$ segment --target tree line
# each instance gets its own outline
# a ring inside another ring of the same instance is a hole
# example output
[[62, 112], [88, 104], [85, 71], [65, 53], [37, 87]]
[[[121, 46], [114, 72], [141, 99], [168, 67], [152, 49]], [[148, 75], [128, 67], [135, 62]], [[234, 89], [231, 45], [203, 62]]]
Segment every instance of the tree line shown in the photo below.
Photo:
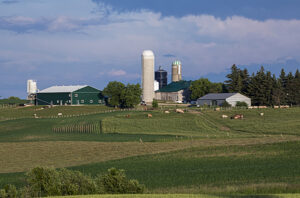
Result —
[[[236, 65], [232, 65], [230, 74], [226, 75], [227, 79], [224, 83], [215, 83], [210, 81], [206, 78], [201, 78], [192, 82], [189, 88], [189, 97], [186, 101], [195, 100], [209, 93], [240, 93], [251, 98], [251, 103], [254, 105], [264, 105], [268, 106], [281, 105], [300, 105], [300, 74], [298, 68], [295, 73], [289, 72], [287, 75], [283, 68], [279, 77], [277, 77], [269, 71], [266, 71], [262, 65], [259, 71], [250, 75], [247, 69], [239, 69]], [[114, 81], [109, 83], [103, 90], [103, 94], [108, 97], [108, 105], [123, 108], [131, 108], [140, 103], [142, 91], [139, 84], [127, 84], [126, 86], [120, 82]]]
[[228, 92], [238, 92], [247, 96], [250, 97], [253, 105], [265, 105], [269, 106], [278, 105], [300, 105], [300, 74], [298, 68], [295, 73], [289, 72], [287, 75], [283, 68], [278, 78], [273, 74], [269, 71], [265, 71], [264, 67], [261, 66], [260, 70], [250, 76], [247, 69], [239, 69], [235, 64], [231, 68], [231, 73], [226, 76], [229, 79], [225, 81], [225, 85]]

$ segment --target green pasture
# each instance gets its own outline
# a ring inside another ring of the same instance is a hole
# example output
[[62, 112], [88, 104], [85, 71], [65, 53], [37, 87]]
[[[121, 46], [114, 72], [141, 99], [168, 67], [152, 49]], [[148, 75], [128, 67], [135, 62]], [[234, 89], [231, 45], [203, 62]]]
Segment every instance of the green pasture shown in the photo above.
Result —
[[135, 194], [132, 194], [128, 195], [89, 195], [75, 196], [51, 197], [54, 198], [295, 198], [300, 197], [300, 194], [280, 194], [260, 195], [245, 195], [247, 196], [239, 195], [217, 195], [197, 194]]
[[70, 169], [78, 170], [93, 175], [100, 173], [104, 173], [108, 168], [113, 167], [125, 169], [127, 174], [131, 178], [136, 178], [142, 183], [146, 185], [150, 192], [162, 193], [179, 193], [183, 192], [206, 193], [212, 193], [216, 192], [223, 193], [244, 193], [248, 194], [267, 193], [277, 193], [300, 192], [300, 156], [299, 152], [300, 146], [300, 142], [296, 141], [292, 142], [278, 143], [261, 145], [235, 146], [214, 146], [206, 148], [198, 147], [173, 152], [151, 155], [141, 156], [74, 167]]
[[[172, 111], [168, 115], [161, 110], [143, 111], [127, 111], [105, 112], [112, 109], [102, 106], [85, 106], [71, 107], [67, 106], [48, 109], [41, 109], [41, 107], [32, 107], [0, 109], [0, 143], [13, 142], [66, 141], [119, 142], [163, 142], [203, 140], [212, 141], [218, 140], [225, 141], [237, 139], [250, 140], [254, 138], [278, 137], [278, 143], [257, 142], [257, 144], [233, 145], [223, 145], [199, 146], [171, 152], [162, 152], [158, 154], [147, 154], [138, 156], [83, 165], [68, 168], [82, 171], [93, 176], [106, 172], [108, 168], [115, 167], [125, 169], [128, 177], [137, 179], [148, 187], [148, 193], [159, 193], [155, 195], [145, 195], [141, 197], [175, 197], [185, 197], [191, 196], [176, 193], [185, 193], [220, 194], [224, 197], [231, 197], [235, 195], [295, 193], [300, 193], [300, 144], [298, 140], [300, 133], [300, 108], [280, 109], [232, 109], [219, 111], [194, 109], [181, 115]], [[19, 187], [24, 185], [24, 173], [6, 173], [0, 175], [0, 187], [8, 183], [14, 184]], [[97, 132], [86, 132], [71, 128], [76, 125], [81, 126], [97, 125]], [[239, 120], [224, 119], [220, 116], [224, 114], [230, 116], [237, 114], [243, 114], [245, 119]], [[55, 128], [68, 128], [68, 130], [58, 132], [53, 130]], [[281, 138], [290, 137], [288, 142], [279, 142]], [[52, 118], [51, 117], [61, 113], [66, 117]], [[93, 197], [109, 197], [109, 195], [96, 195]], [[285, 195], [272, 195], [268, 197], [284, 197]], [[34, 113], [43, 118], [34, 118]], [[292, 194], [285, 197], [293, 197], [297, 194]], [[152, 118], [147, 117], [148, 113], [152, 114]], [[8, 118], [16, 118], [13, 120], [4, 120]], [[208, 195], [191, 195], [203, 197]], [[113, 195], [119, 197], [125, 197], [120, 195]], [[265, 116], [259, 116], [262, 112]], [[164, 193], [175, 193], [171, 195]]]

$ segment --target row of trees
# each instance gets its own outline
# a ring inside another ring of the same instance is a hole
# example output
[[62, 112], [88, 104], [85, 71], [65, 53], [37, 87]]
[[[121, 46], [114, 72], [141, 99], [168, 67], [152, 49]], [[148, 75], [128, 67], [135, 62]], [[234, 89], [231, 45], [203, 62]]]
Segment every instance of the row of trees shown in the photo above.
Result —
[[300, 105], [300, 74], [298, 68], [294, 74], [290, 72], [286, 74], [283, 68], [279, 77], [280, 78], [276, 78], [275, 74], [273, 74], [269, 71], [265, 71], [263, 65], [255, 75], [254, 73], [250, 76], [246, 68], [242, 70], [233, 65], [231, 68], [231, 73], [226, 76], [228, 80], [224, 82], [228, 92], [238, 92], [243, 94], [251, 98], [253, 105], [281, 105], [285, 104], [292, 105]]
[[108, 173], [103, 175], [99, 175], [93, 178], [78, 171], [74, 171], [66, 169], [62, 169], [58, 170], [51, 168], [37, 167], [26, 173], [26, 186], [18, 190], [14, 185], [7, 185], [2, 189], [0, 189], [0, 198], [35, 197], [58, 196], [74, 195], [95, 194], [130, 194], [143, 193], [145, 189], [144, 185], [139, 184], [138, 180], [131, 180], [127, 179], [124, 170], [114, 168], [108, 169]]
[[[205, 78], [201, 78], [192, 82], [189, 90], [190, 98], [186, 100], [195, 100], [209, 93], [219, 93], [236, 92], [241, 93], [251, 98], [253, 105], [265, 105], [269, 106], [276, 105], [300, 105], [300, 74], [298, 69], [294, 74], [290, 72], [286, 74], [283, 68], [278, 78], [269, 71], [265, 71], [263, 65], [256, 74], [254, 73], [250, 76], [247, 69], [239, 69], [235, 64], [231, 68], [231, 73], [226, 76], [229, 79], [222, 83], [214, 83]], [[140, 103], [140, 100], [142, 92], [141, 88], [139, 84], [127, 84], [127, 86], [120, 82], [114, 81], [109, 83], [103, 91], [103, 94], [108, 97], [108, 104], [112, 106], [124, 108], [131, 108]]]
[[111, 106], [125, 108], [132, 108], [136, 105], [140, 103], [140, 100], [142, 92], [141, 88], [139, 84], [127, 84], [127, 86], [120, 82], [115, 81], [111, 81], [105, 88], [104, 87], [103, 94], [108, 97], [108, 104]]

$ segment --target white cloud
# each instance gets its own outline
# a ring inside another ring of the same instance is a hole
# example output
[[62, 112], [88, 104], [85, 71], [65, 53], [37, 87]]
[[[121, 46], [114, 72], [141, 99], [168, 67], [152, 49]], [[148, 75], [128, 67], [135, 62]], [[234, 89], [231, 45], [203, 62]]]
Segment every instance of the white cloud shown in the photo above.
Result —
[[[135, 79], [139, 82], [141, 70], [141, 52], [146, 49], [152, 49], [156, 57], [156, 66], [162, 65], [166, 70], [170, 71], [170, 66], [173, 59], [180, 59], [183, 64], [183, 74], [186, 79], [197, 77], [213, 72], [217, 73], [229, 68], [232, 64], [247, 65], [254, 63], [271, 63], [282, 57], [292, 57], [300, 61], [300, 20], [269, 20], [261, 21], [250, 19], [240, 16], [234, 16], [223, 19], [208, 15], [186, 16], [180, 18], [172, 17], [164, 17], [159, 13], [154, 13], [149, 11], [123, 12], [119, 13], [109, 9], [106, 13], [104, 8], [101, 13], [93, 16], [89, 13], [84, 17], [61, 16], [36, 18], [32, 17], [16, 16], [8, 18], [0, 17], [0, 60], [7, 60], [5, 67], [23, 68], [34, 64], [33, 69], [39, 70], [40, 68], [49, 67], [57, 71], [65, 62], [71, 70], [79, 70], [88, 67], [84, 72], [90, 72], [90, 76], [100, 74], [107, 81], [108, 77], [120, 77], [120, 79]], [[11, 34], [11, 31], [20, 32], [25, 29], [24, 34]], [[51, 69], [47, 74], [52, 76]], [[168, 54], [177, 56], [164, 56]], [[0, 69], [4, 65], [0, 63]], [[71, 67], [73, 62], [75, 66]]]
[[113, 70], [115, 69], [111, 70], [110, 72], [107, 73], [111, 76], [125, 76], [127, 73], [123, 70]]

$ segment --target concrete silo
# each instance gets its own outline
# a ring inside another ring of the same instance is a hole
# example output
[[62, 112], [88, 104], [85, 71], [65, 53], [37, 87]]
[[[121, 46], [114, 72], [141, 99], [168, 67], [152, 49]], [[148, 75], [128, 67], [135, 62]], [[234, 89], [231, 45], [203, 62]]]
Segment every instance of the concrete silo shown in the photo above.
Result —
[[149, 103], [153, 101], [154, 95], [154, 53], [150, 50], [144, 50], [142, 54], [142, 99], [144, 102]]
[[172, 82], [174, 82], [181, 81], [182, 79], [182, 74], [181, 76], [182, 70], [182, 66], [180, 61], [174, 61], [172, 64]]

